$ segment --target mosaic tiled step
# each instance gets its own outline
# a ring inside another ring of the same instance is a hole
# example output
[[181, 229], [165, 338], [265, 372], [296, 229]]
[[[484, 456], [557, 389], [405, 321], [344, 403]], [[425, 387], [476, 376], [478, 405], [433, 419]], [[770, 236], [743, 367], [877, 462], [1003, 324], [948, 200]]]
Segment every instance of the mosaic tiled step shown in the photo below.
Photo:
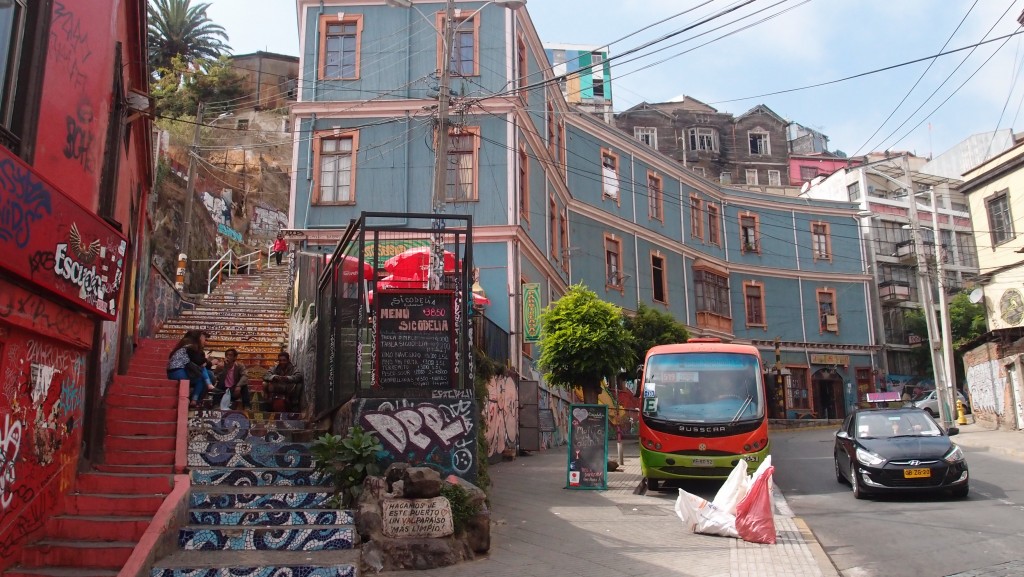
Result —
[[330, 491], [304, 491], [297, 488], [292, 491], [281, 491], [279, 487], [247, 487], [245, 492], [238, 492], [237, 488], [222, 486], [212, 486], [201, 489], [192, 488], [189, 506], [194, 509], [281, 509], [326, 508], [331, 496]]
[[207, 428], [197, 428], [189, 431], [189, 443], [221, 441], [225, 442], [235, 441], [280, 443], [295, 442], [303, 442], [308, 439], [315, 439], [323, 433], [309, 429], [268, 429], [262, 426], [255, 426], [251, 428], [238, 428], [228, 429], [211, 427]]
[[236, 509], [238, 510], [195, 510], [189, 511], [188, 524], [252, 526], [316, 525], [354, 525], [354, 517], [351, 511], [334, 509], [292, 509], [258, 510]]
[[192, 486], [213, 485], [248, 486], [321, 486], [329, 484], [329, 478], [311, 468], [253, 468], [213, 467], [211, 468], [194, 468], [190, 471]]
[[157, 562], [151, 572], [151, 577], [356, 577], [359, 563], [359, 550], [320, 551], [314, 555], [301, 551], [179, 551]]
[[237, 428], [252, 429], [262, 427], [268, 430], [275, 429], [303, 429], [308, 426], [299, 413], [257, 413], [253, 412], [237, 411], [202, 410], [189, 417], [188, 424], [190, 429], [202, 427], [213, 428], [221, 427], [225, 429]]
[[192, 467], [250, 467], [273, 468], [307, 468], [312, 466], [309, 443], [290, 443], [286, 444], [268, 443], [221, 442], [189, 444], [188, 449], [187, 464]]
[[353, 548], [355, 533], [351, 527], [308, 525], [281, 527], [248, 527], [240, 529], [236, 527], [218, 527], [190, 526], [180, 529], [178, 541], [180, 548], [187, 550], [256, 550], [279, 551], [319, 551], [349, 549]]

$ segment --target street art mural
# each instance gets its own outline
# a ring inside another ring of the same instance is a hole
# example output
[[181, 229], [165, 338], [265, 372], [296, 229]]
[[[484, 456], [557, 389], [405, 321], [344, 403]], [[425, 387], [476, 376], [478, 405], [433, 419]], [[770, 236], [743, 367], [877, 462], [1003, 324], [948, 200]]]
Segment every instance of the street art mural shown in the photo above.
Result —
[[539, 409], [544, 410], [550, 410], [553, 417], [553, 431], [541, 431], [541, 448], [548, 449], [567, 444], [569, 416], [569, 406], [571, 402], [569, 395], [564, 389], [555, 389], [547, 388], [542, 381], [539, 393]]
[[[13, 563], [23, 541], [41, 528], [61, 495], [71, 488], [77, 466], [84, 406], [87, 350], [70, 346], [66, 343], [22, 330], [6, 322], [0, 322], [0, 569]], [[0, 289], [8, 288], [0, 282]]]
[[488, 445], [489, 457], [495, 457], [512, 450], [513, 456], [518, 448], [519, 430], [519, 401], [517, 388], [515, 380], [508, 376], [495, 376], [488, 383], [488, 398], [483, 412], [486, 425], [486, 437]]
[[436, 469], [444, 478], [451, 473], [475, 483], [477, 472], [477, 427], [475, 399], [389, 399], [369, 398], [356, 401], [355, 421], [366, 431], [375, 433], [385, 448], [381, 460], [384, 467], [396, 462], [406, 462]]
[[146, 298], [142, 301], [139, 316], [140, 322], [139, 335], [146, 338], [155, 336], [166, 321], [181, 314], [184, 304], [180, 294], [175, 290], [172, 282], [165, 277], [159, 269], [154, 266], [150, 266], [146, 283], [147, 289], [145, 293]]

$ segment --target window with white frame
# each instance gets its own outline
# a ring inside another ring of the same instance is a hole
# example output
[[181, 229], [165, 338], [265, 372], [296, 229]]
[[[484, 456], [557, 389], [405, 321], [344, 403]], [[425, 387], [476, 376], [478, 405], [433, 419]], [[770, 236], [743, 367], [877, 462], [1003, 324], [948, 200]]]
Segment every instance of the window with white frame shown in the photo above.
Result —
[[755, 169], [745, 169], [745, 183], [748, 185], [758, 185], [758, 171]]
[[731, 172], [721, 172], [719, 178], [721, 184], [732, 184], [732, 176]]
[[717, 152], [719, 148], [718, 139], [718, 134], [715, 129], [706, 127], [695, 127], [689, 129], [689, 142], [690, 150], [697, 151], [702, 151]]
[[634, 138], [639, 141], [657, 150], [657, 129], [654, 127], [642, 127], [638, 126], [634, 128]]
[[781, 172], [778, 170], [767, 170], [768, 180], [768, 186], [781, 186]]
[[601, 154], [603, 195], [618, 201], [619, 197], [619, 191], [618, 156], [609, 150], [603, 149]]
[[753, 131], [748, 133], [749, 143], [749, 151], [751, 155], [762, 156], [771, 155], [769, 135], [767, 132]]
[[693, 168], [692, 166], [692, 171], [702, 177], [706, 177], [705, 167], [695, 166]]

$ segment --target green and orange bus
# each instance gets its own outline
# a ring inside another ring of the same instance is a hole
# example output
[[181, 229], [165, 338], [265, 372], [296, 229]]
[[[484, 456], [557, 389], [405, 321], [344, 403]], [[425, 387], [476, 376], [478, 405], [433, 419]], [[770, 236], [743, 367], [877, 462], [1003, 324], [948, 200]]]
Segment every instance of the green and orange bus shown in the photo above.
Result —
[[642, 398], [639, 438], [642, 471], [648, 489], [655, 490], [665, 480], [726, 478], [741, 458], [754, 468], [770, 453], [765, 388], [763, 380], [759, 351], [754, 346], [722, 343], [719, 339], [689, 339], [685, 344], [658, 345], [649, 350], [642, 366], [636, 393]]

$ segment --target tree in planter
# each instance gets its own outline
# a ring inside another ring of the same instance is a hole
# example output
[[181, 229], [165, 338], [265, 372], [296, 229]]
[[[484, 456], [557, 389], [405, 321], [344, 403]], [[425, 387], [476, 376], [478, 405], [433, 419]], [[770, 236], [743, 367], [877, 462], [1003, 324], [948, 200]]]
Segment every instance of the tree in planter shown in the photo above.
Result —
[[541, 329], [539, 365], [550, 385], [570, 389], [581, 386], [585, 403], [596, 404], [601, 390], [601, 379], [607, 376], [611, 378], [634, 365], [636, 360], [632, 351], [633, 337], [623, 324], [621, 308], [599, 299], [595, 293], [582, 285], [573, 285], [565, 295], [545, 309], [541, 315]]
[[349, 507], [357, 500], [362, 491], [363, 483], [366, 477], [380, 475], [381, 471], [378, 456], [384, 449], [374, 433], [365, 433], [359, 425], [350, 427], [347, 438], [339, 435], [326, 434], [314, 441], [311, 450], [315, 470], [329, 476], [334, 485], [336, 507]]

